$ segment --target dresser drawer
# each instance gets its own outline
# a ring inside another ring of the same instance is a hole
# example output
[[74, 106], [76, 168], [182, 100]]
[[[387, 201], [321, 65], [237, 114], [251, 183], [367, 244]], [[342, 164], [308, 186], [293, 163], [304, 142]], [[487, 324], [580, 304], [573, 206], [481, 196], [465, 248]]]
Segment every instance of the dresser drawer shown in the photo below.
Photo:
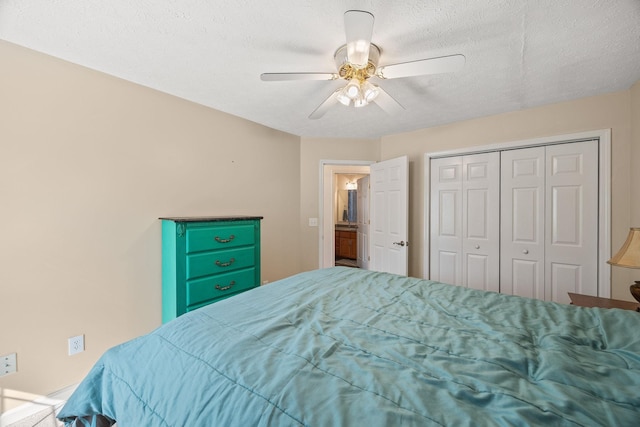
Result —
[[254, 246], [248, 246], [240, 248], [200, 253], [187, 255], [186, 268], [186, 279], [191, 279], [204, 276], [229, 272], [244, 268], [250, 267], [255, 265], [255, 255], [256, 251]]
[[194, 309], [218, 299], [232, 295], [236, 293], [256, 287], [255, 276], [255, 268], [249, 268], [244, 270], [208, 277], [201, 279], [187, 281], [186, 299], [187, 311]]
[[186, 235], [186, 252], [189, 253], [237, 247], [241, 246], [254, 244], [255, 240], [255, 226], [252, 224], [229, 224], [227, 225], [218, 225], [212, 226], [187, 228]]

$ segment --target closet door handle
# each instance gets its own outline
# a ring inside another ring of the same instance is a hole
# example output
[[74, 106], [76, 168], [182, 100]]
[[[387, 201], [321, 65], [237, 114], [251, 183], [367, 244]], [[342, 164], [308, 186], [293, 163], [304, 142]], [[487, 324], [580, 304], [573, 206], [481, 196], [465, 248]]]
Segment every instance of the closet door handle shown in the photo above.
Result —
[[475, 249], [480, 249], [480, 245], [475, 245]]
[[522, 251], [524, 253], [522, 254], [526, 254], [525, 255], [529, 253], [530, 252], [526, 249]]

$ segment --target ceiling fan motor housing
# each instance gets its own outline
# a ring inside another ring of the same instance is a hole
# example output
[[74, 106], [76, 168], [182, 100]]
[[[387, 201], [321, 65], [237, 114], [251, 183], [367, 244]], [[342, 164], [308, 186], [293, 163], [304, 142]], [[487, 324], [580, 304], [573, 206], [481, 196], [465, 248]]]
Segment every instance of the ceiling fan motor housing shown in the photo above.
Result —
[[339, 77], [346, 80], [356, 79], [361, 82], [375, 75], [380, 55], [380, 49], [375, 44], [371, 43], [369, 51], [368, 63], [367, 63], [366, 67], [358, 68], [349, 62], [347, 56], [347, 46], [344, 45], [337, 49], [334, 55], [334, 58]]

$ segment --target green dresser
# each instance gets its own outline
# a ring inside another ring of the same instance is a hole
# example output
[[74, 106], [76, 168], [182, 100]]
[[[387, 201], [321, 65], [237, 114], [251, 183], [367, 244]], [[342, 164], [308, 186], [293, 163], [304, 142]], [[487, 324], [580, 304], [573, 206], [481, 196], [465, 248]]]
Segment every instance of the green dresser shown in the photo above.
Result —
[[162, 321], [165, 323], [187, 312], [250, 289], [260, 285], [260, 222], [263, 217], [245, 216], [232, 217], [186, 217], [160, 218], [162, 222]]

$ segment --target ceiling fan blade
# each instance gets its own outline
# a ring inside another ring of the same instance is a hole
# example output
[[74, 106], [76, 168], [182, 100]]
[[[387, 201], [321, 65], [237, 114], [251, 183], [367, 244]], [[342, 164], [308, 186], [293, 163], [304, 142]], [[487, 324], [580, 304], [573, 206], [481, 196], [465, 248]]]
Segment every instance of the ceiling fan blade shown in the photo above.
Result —
[[306, 72], [304, 73], [263, 73], [260, 77], [262, 81], [279, 81], [314, 80], [334, 80], [338, 78], [338, 75], [335, 73], [316, 73]]
[[343, 89], [339, 89], [335, 91], [321, 104], [310, 114], [309, 119], [318, 119], [322, 117], [327, 111], [337, 103], [337, 94]]
[[387, 79], [409, 77], [414, 76], [454, 72], [463, 68], [466, 60], [464, 55], [458, 54], [456, 55], [446, 56], [420, 60], [383, 66], [378, 68], [376, 75], [381, 78]]
[[374, 17], [371, 13], [365, 11], [355, 10], [350, 10], [344, 13], [347, 53], [347, 59], [350, 64], [357, 68], [363, 68], [367, 66], [369, 57], [369, 50], [373, 31]]
[[406, 110], [400, 103], [399, 103], [390, 95], [380, 87], [378, 87], [379, 92], [377, 96], [373, 102], [380, 106], [384, 111], [391, 115], [396, 115]]

